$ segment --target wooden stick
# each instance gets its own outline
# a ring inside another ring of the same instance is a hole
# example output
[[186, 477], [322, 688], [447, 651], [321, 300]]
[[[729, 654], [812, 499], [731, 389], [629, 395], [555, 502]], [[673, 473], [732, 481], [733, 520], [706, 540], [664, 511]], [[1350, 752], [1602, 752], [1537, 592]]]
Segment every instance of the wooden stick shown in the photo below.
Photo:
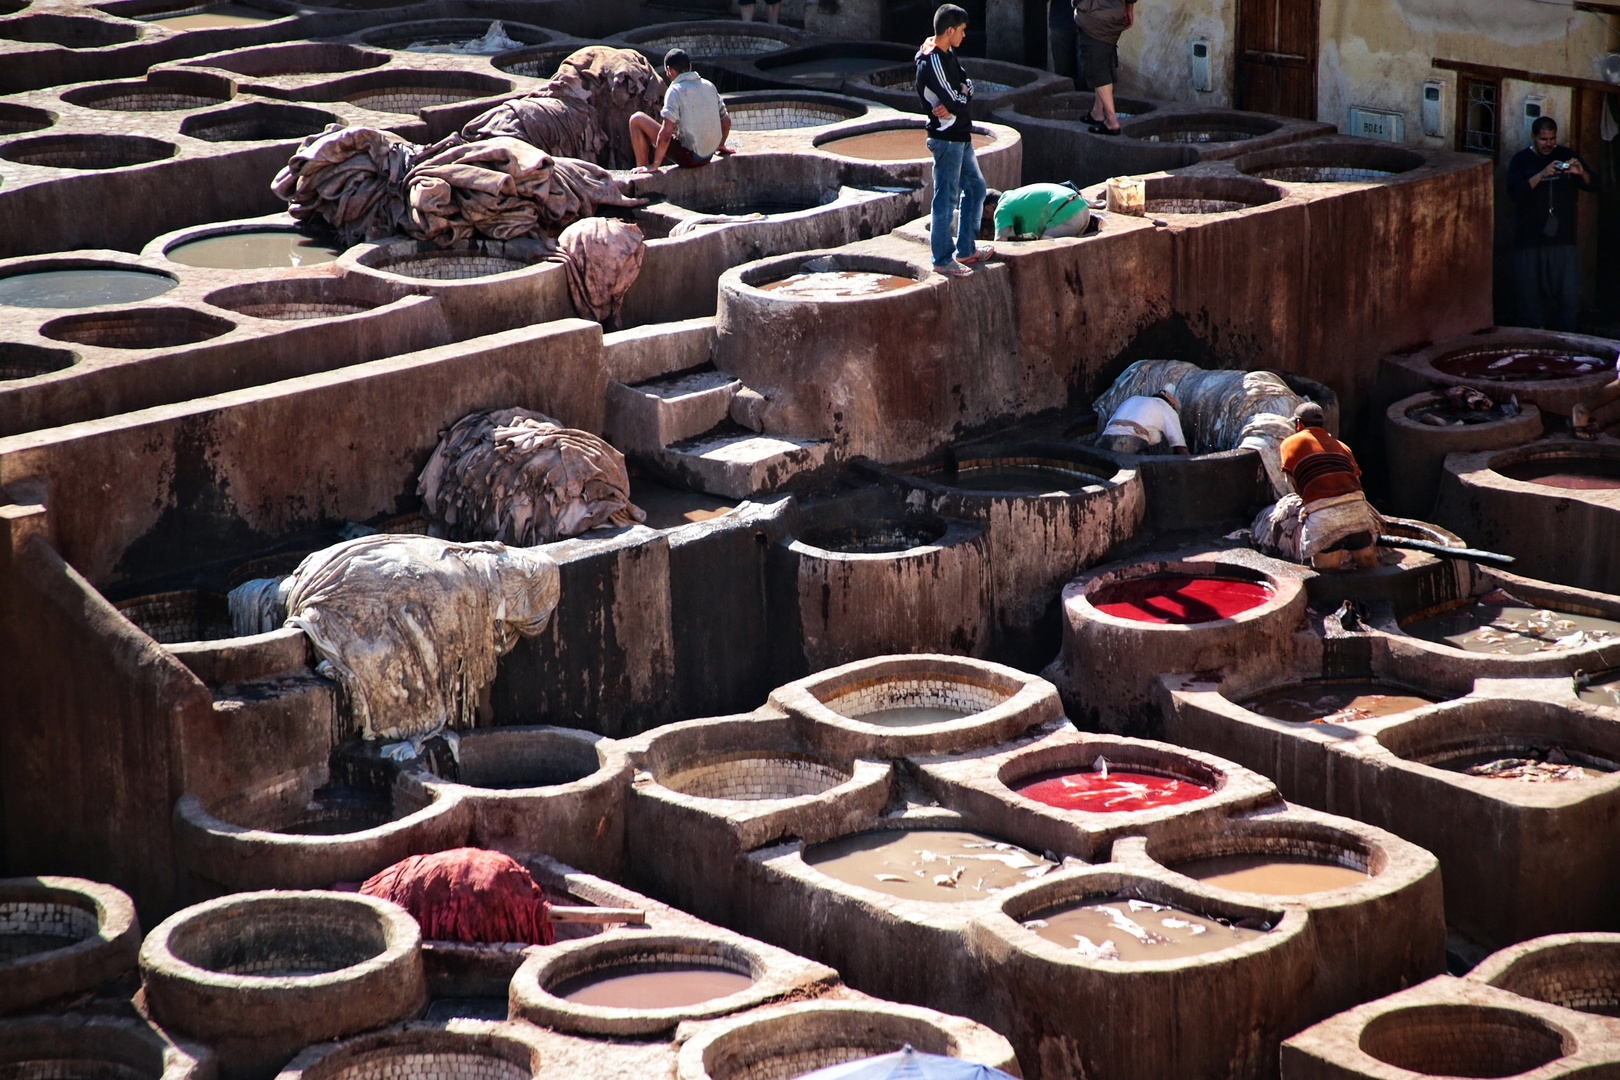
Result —
[[608, 908], [584, 906], [553, 906], [548, 909], [549, 918], [554, 922], [563, 923], [620, 923], [634, 925], [646, 925], [646, 912], [640, 909], [622, 908]]

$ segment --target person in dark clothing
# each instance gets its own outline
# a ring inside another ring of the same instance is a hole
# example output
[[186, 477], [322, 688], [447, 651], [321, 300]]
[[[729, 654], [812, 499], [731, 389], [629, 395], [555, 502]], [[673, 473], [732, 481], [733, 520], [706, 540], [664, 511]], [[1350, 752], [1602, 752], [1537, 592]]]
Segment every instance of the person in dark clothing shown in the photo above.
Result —
[[1068, 78], [1076, 83], [1076, 89], [1085, 89], [1080, 80], [1078, 65], [1077, 40], [1078, 29], [1075, 23], [1072, 0], [1048, 0], [1048, 33], [1053, 73], [1059, 76]]
[[1118, 136], [1120, 128], [1113, 92], [1119, 65], [1118, 41], [1123, 32], [1134, 24], [1135, 0], [1075, 0], [1074, 5], [1080, 76], [1095, 94], [1095, 102], [1086, 119], [1091, 133]]
[[[934, 188], [931, 205], [930, 244], [934, 271], [953, 277], [969, 276], [972, 265], [994, 258], [994, 249], [975, 245], [988, 189], [976, 161], [971, 134], [970, 105], [973, 87], [954, 52], [965, 36], [968, 17], [964, 8], [947, 3], [936, 10], [934, 18], [935, 33], [916, 52], [916, 90], [928, 114], [926, 144], [933, 157]], [[957, 237], [952, 236], [952, 213], [959, 210]]]
[[[1505, 190], [1514, 204], [1513, 254], [1518, 320], [1522, 326], [1574, 331], [1577, 311], [1577, 194], [1593, 188], [1593, 179], [1585, 163], [1569, 148], [1558, 144], [1556, 121], [1543, 115], [1532, 124], [1532, 145], [1516, 154], [1508, 165]], [[1545, 316], [1548, 303], [1555, 306], [1555, 317], [1549, 322]]]

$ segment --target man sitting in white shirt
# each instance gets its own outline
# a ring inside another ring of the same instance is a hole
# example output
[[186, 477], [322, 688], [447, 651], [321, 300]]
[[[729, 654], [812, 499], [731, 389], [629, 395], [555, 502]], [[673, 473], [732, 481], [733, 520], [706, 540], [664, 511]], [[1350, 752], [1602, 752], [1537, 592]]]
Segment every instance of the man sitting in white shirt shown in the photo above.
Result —
[[1136, 396], [1129, 397], [1118, 407], [1099, 437], [1097, 445], [1103, 449], [1126, 454], [1161, 453], [1167, 445], [1172, 453], [1184, 455], [1189, 453], [1179, 419], [1179, 401], [1176, 395], [1177, 387], [1174, 383], [1165, 385], [1154, 397]]
[[630, 118], [629, 125], [638, 172], [656, 172], [667, 157], [679, 167], [698, 167], [708, 164], [713, 155], [732, 153], [725, 145], [731, 126], [728, 111], [715, 86], [692, 70], [691, 60], [685, 51], [677, 48], [668, 51], [664, 59], [665, 76], [669, 81], [661, 113], [662, 123], [645, 112], [637, 112]]

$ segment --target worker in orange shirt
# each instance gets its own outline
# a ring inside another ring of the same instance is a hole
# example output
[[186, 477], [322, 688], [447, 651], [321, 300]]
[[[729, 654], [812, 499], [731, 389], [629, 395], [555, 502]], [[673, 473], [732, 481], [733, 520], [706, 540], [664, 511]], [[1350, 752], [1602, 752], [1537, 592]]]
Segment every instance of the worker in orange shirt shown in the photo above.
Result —
[[1296, 433], [1283, 441], [1279, 448], [1282, 469], [1289, 477], [1299, 501], [1298, 558], [1318, 569], [1343, 569], [1348, 563], [1359, 569], [1377, 566], [1376, 539], [1383, 520], [1366, 500], [1360, 479], [1361, 471], [1350, 448], [1332, 436], [1325, 428], [1325, 416], [1320, 405], [1307, 401], [1294, 408], [1292, 417]]

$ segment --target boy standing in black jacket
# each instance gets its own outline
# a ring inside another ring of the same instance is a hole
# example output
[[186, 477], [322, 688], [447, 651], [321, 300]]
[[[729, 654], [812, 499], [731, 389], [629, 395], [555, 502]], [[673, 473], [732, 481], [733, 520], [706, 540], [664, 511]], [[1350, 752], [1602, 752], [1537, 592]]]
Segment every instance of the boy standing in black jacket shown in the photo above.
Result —
[[[975, 243], [986, 197], [986, 184], [977, 164], [972, 142], [969, 108], [973, 88], [953, 51], [963, 42], [968, 20], [967, 12], [955, 4], [945, 4], [934, 12], [934, 36], [923, 43], [915, 56], [917, 92], [928, 112], [927, 145], [933, 157], [934, 188], [931, 206], [930, 244], [934, 271], [954, 277], [969, 276], [971, 265], [987, 261], [995, 255], [991, 248], [978, 248]], [[957, 237], [952, 237], [952, 211], [959, 211]]]

